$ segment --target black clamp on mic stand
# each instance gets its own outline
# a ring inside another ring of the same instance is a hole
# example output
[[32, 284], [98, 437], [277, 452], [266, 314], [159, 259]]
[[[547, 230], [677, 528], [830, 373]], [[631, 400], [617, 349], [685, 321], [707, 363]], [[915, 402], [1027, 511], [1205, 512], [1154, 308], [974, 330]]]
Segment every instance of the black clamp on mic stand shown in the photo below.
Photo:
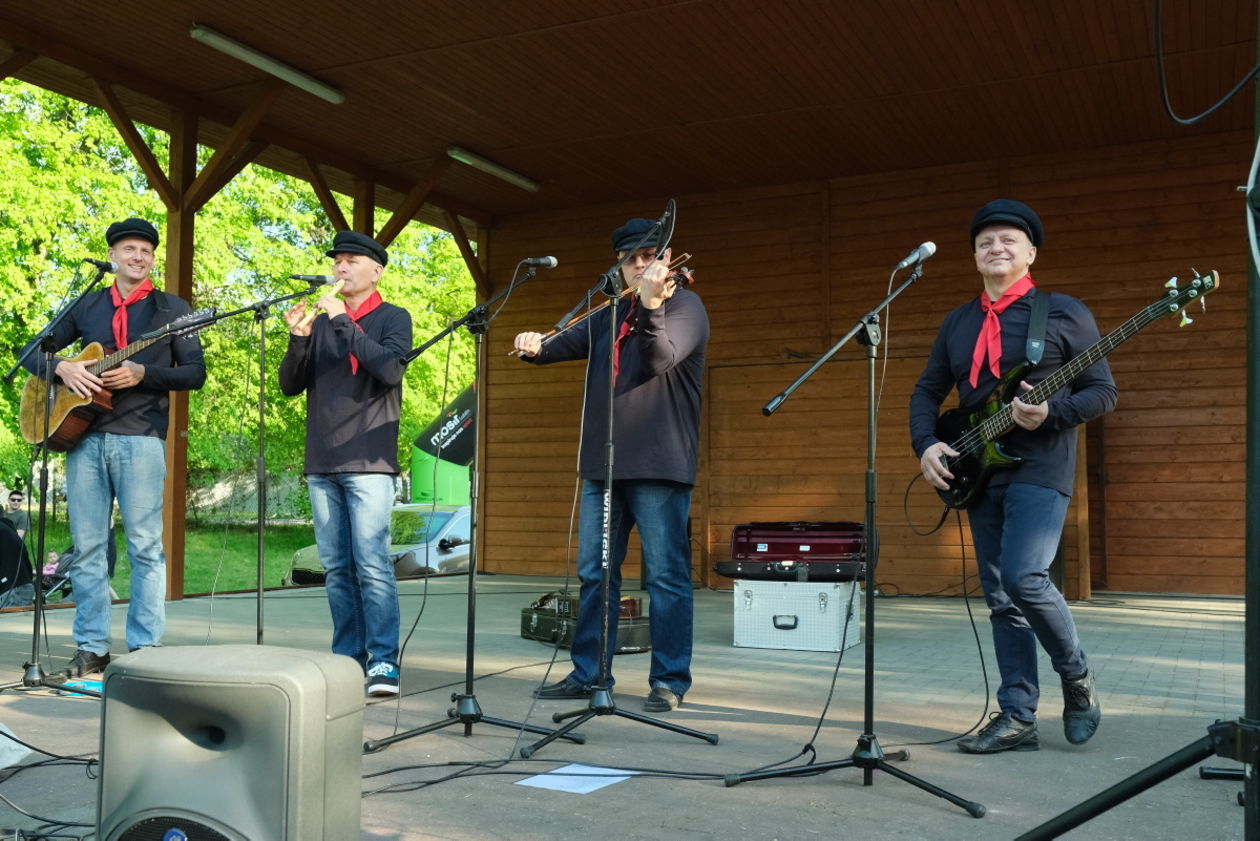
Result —
[[847, 759], [727, 776], [724, 783], [729, 787], [742, 782], [780, 777], [811, 776], [835, 769], [855, 767], [863, 770], [863, 786], [873, 786], [873, 771], [878, 769], [958, 806], [977, 819], [983, 817], [987, 809], [982, 804], [966, 800], [901, 770], [887, 762], [887, 758], [903, 761], [909, 759], [909, 751], [905, 749], [885, 755], [874, 732], [874, 692], [875, 570], [878, 563], [879, 541], [876, 525], [876, 504], [877, 487], [875, 462], [876, 438], [875, 365], [878, 346], [882, 340], [878, 314], [921, 276], [921, 265], [917, 265], [904, 282], [873, 310], [862, 317], [856, 325], [792, 384], [763, 407], [763, 414], [768, 416], [778, 409], [788, 397], [852, 338], [857, 337], [860, 344], [865, 345], [868, 371], [867, 452], [864, 529], [866, 543], [865, 576], [865, 626], [864, 729], [851, 756]]
[[664, 251], [672, 237], [676, 212], [675, 201], [670, 199], [664, 214], [620, 260], [604, 274], [573, 311], [562, 320], [561, 325], [568, 323], [572, 316], [594, 296], [602, 293], [610, 298], [609, 315], [608, 380], [605, 478], [603, 492], [603, 508], [600, 593], [601, 609], [599, 645], [599, 671], [588, 706], [584, 709], [553, 714], [552, 719], [557, 723], [572, 719], [558, 730], [535, 743], [520, 749], [520, 756], [527, 759], [544, 746], [597, 716], [615, 715], [717, 744], [718, 736], [694, 730], [617, 708], [613, 700], [609, 672], [609, 596], [611, 588], [611, 548], [610, 544], [614, 450], [614, 413], [615, 381], [613, 366], [617, 333], [619, 329], [617, 303], [623, 296], [620, 269], [627, 259], [652, 239], [657, 239], [658, 254]]
[[[24, 666], [23, 679], [0, 685], [0, 691], [13, 688], [30, 688], [38, 686], [62, 688], [63, 682], [49, 678], [40, 662], [39, 639], [44, 620], [44, 608], [42, 568], [46, 550], [47, 506], [49, 449], [47, 442], [52, 432], [51, 425], [52, 410], [55, 400], [55, 385], [53, 377], [53, 362], [57, 349], [54, 337], [56, 329], [88, 293], [100, 283], [110, 266], [92, 261], [97, 270], [95, 276], [81, 293], [73, 297], [27, 345], [15, 363], [3, 377], [10, 383], [27, 358], [38, 348], [43, 356], [41, 367], [44, 391], [43, 410], [40, 416], [41, 424], [37, 427], [39, 442], [35, 445], [40, 453], [39, 486], [39, 505], [37, 521], [37, 544], [35, 561], [33, 565], [34, 601], [31, 658]], [[100, 693], [77, 687], [76, 693], [100, 698]]]
[[[558, 737], [554, 731], [539, 726], [484, 716], [475, 694], [476, 584], [480, 524], [478, 513], [479, 504], [480, 435], [474, 435], [473, 470], [471, 474], [470, 503], [470, 528], [467, 605], [465, 684], [463, 693], [452, 693], [451, 701], [456, 705], [449, 709], [446, 718], [381, 739], [365, 741], [364, 753], [375, 753], [397, 742], [459, 724], [464, 725], [464, 737], [472, 736], [472, 726], [478, 723]], [[488, 309], [491, 305], [510, 294], [515, 288], [533, 277], [537, 271], [535, 265], [526, 265], [524, 274], [484, 303], [477, 306], [424, 343], [402, 357], [403, 364], [411, 363], [426, 350], [463, 325], [475, 338], [475, 359], [476, 383], [486, 384], [484, 339], [489, 323]], [[581, 745], [585, 740], [581, 734], [567, 734], [563, 738]]]

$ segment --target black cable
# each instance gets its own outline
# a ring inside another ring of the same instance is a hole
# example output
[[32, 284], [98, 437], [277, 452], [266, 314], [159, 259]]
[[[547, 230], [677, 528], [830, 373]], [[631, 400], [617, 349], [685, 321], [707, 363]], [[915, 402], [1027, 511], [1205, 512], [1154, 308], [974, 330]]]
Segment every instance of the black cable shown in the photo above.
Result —
[[1260, 64], [1256, 65], [1246, 74], [1239, 81], [1224, 97], [1203, 112], [1191, 118], [1181, 118], [1174, 112], [1169, 98], [1165, 68], [1162, 32], [1162, 0], [1155, 0], [1154, 23], [1155, 55], [1160, 92], [1165, 111], [1172, 120], [1181, 125], [1191, 125], [1209, 116], [1221, 107], [1241, 90], [1244, 85], [1260, 73]]
[[[910, 742], [894, 747], [911, 746], [929, 746], [946, 743], [960, 739], [975, 731], [987, 720], [990, 704], [990, 684], [982, 645], [971, 606], [967, 578], [967, 559], [965, 547], [965, 539], [960, 514], [955, 508], [955, 516], [959, 534], [959, 544], [962, 562], [962, 593], [976, 645], [983, 678], [985, 703], [978, 721], [964, 732], [933, 741], [919, 742]], [[979, 560], [977, 556], [977, 576], [979, 576], [978, 564]]]

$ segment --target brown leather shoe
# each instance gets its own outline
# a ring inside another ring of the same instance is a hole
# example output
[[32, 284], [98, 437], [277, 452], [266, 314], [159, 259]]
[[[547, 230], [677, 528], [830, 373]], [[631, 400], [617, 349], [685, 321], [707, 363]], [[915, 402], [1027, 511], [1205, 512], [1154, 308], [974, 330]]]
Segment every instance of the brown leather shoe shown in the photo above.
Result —
[[652, 688], [643, 705], [643, 709], [648, 712], [666, 712], [677, 708], [682, 702], [682, 698], [672, 691], [664, 687], [658, 686]]
[[974, 736], [961, 738], [957, 743], [960, 750], [964, 752], [986, 754], [1009, 750], [1020, 751], [1034, 751], [1039, 749], [1039, 739], [1036, 723], [1020, 721], [1007, 712], [992, 713], [989, 723]]

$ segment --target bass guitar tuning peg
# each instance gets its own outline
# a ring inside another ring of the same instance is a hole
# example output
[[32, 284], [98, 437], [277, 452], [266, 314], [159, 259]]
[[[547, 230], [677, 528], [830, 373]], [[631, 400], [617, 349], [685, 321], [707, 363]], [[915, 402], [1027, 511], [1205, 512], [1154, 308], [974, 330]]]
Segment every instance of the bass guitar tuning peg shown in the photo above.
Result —
[[1181, 313], [1181, 319], [1179, 325], [1181, 327], [1183, 327], [1193, 323], [1193, 319], [1190, 318], [1183, 309]]
[[1174, 290], [1178, 288], [1178, 278], [1175, 276], [1173, 276], [1164, 284], [1165, 288], [1173, 289]]

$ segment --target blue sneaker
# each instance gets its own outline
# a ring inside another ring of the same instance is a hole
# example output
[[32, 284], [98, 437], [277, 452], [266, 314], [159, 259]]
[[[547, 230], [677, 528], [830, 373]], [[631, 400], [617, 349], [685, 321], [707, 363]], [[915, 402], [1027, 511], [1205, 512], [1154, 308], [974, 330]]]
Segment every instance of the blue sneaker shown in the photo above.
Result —
[[367, 694], [374, 697], [397, 696], [400, 690], [399, 669], [392, 664], [381, 662], [368, 669], [366, 688]]

